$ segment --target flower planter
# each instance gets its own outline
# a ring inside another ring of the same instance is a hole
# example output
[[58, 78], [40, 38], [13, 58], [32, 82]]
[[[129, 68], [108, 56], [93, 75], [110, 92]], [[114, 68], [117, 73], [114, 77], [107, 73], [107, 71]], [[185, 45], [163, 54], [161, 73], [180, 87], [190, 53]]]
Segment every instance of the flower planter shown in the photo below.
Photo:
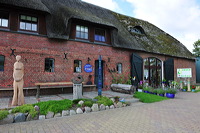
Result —
[[160, 94], [158, 95], [164, 97], [165, 94]]
[[150, 93], [148, 91], [144, 91], [144, 93]]
[[175, 94], [167, 93], [166, 92], [166, 97], [169, 98], [174, 98], [175, 96]]
[[196, 90], [194, 89], [190, 90], [193, 92]]
[[182, 89], [183, 92], [186, 92], [186, 89]]

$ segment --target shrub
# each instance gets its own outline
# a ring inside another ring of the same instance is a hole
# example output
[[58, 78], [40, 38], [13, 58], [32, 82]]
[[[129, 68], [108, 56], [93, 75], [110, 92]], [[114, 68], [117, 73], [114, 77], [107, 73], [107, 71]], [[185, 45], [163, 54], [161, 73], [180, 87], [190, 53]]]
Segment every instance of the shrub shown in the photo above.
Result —
[[158, 102], [163, 100], [167, 100], [169, 98], [163, 97], [161, 97], [159, 96], [146, 93], [136, 92], [134, 95], [134, 97], [139, 99], [141, 102], [148, 103]]
[[42, 102], [40, 102], [33, 105], [36, 105], [40, 107], [40, 114], [45, 115], [50, 111], [56, 113], [63, 111], [61, 110], [66, 110], [72, 108], [72, 101], [67, 99], [63, 99], [65, 100], [60, 100], [58, 101], [54, 100]]
[[109, 97], [103, 96], [98, 96], [93, 99], [95, 99], [99, 100], [96, 102], [99, 104], [104, 104], [105, 106], [109, 106], [113, 105], [113, 101], [108, 98]]
[[18, 112], [23, 113], [27, 113], [31, 114], [32, 118], [34, 118], [37, 114], [38, 113], [35, 109], [33, 105], [29, 104], [24, 104], [24, 105], [16, 107], [17, 108], [12, 109], [12, 113], [17, 113]]
[[92, 107], [92, 106], [94, 102], [90, 101], [85, 101], [83, 105], [88, 107]]
[[9, 113], [7, 110], [0, 110], [0, 120], [4, 119], [5, 118], [6, 118]]

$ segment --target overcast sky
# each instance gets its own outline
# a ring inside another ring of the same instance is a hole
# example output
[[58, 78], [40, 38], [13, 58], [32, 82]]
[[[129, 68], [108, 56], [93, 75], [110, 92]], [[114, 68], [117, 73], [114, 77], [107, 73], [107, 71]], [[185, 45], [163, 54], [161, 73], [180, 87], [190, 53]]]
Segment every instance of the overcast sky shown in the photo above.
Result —
[[193, 43], [199, 39], [200, 39], [200, 0], [83, 0], [83, 1], [97, 5], [111, 10], [122, 14], [134, 17], [140, 19], [145, 20], [155, 25], [171, 35], [177, 39], [182, 43], [183, 43], [191, 52], [194, 47], [193, 48]]

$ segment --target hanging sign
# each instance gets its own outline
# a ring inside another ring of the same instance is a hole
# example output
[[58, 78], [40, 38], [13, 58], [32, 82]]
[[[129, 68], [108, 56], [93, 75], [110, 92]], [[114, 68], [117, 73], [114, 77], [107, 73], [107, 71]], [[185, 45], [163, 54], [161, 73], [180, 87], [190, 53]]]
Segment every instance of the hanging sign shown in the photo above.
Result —
[[177, 77], [187, 78], [192, 77], [192, 69], [190, 68], [178, 68], [177, 71]]
[[84, 71], [88, 73], [92, 72], [93, 71], [92, 66], [93, 65], [87, 64], [84, 66]]

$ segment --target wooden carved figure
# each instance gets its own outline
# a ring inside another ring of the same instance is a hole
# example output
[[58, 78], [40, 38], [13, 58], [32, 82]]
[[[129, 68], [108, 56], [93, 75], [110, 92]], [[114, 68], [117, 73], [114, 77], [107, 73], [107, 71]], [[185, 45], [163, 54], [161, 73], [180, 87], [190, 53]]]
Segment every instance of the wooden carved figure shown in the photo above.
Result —
[[14, 78], [13, 86], [14, 92], [12, 103], [12, 106], [17, 106], [17, 105], [19, 106], [24, 104], [24, 99], [23, 88], [24, 80], [23, 82], [24, 70], [24, 66], [22, 62], [20, 62], [21, 58], [20, 54], [19, 56], [18, 54], [16, 57], [16, 62], [14, 64], [13, 78]]

